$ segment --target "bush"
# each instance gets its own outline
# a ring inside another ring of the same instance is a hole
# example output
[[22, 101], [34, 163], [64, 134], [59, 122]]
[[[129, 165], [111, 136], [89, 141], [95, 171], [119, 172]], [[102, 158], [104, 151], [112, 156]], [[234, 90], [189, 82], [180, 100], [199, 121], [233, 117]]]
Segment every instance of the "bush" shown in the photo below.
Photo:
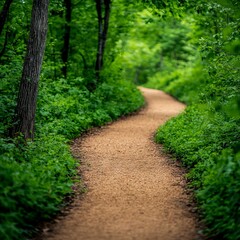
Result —
[[189, 170], [188, 177], [191, 181], [190, 186], [196, 190], [196, 198], [202, 213], [203, 218], [208, 227], [207, 231], [208, 235], [223, 239], [229, 239], [234, 240], [240, 238], [240, 231], [239, 198], [240, 186], [239, 182], [240, 178], [239, 166], [240, 162], [239, 153], [240, 125], [239, 118], [232, 116], [231, 111], [227, 108], [217, 111], [212, 107], [208, 107], [200, 105], [195, 105], [187, 108], [185, 112], [169, 121], [159, 129], [156, 135], [156, 141], [164, 144], [165, 148], [176, 156]]
[[[177, 68], [171, 71], [172, 72], [166, 71], [156, 73], [153, 77], [150, 77], [148, 82], [144, 86], [149, 87], [162, 90], [168, 93], [183, 102], [188, 104], [197, 103], [202, 97], [200, 93], [204, 90], [209, 80], [207, 74], [204, 72], [203, 67], [200, 62], [196, 61], [195, 63], [188, 63], [186, 66]], [[196, 89], [201, 90], [196, 92]]]
[[[5, 92], [4, 96], [1, 100], [1, 104], [5, 105], [2, 116], [5, 125], [1, 125], [2, 132], [1, 145], [2, 160], [0, 163], [0, 206], [1, 210], [0, 217], [0, 238], [8, 240], [28, 238], [34, 229], [34, 226], [40, 221], [48, 219], [58, 212], [63, 203], [64, 198], [68, 195], [72, 193], [72, 186], [75, 181], [79, 181], [76, 177], [76, 168], [78, 164], [76, 160], [72, 156], [68, 144], [70, 140], [92, 127], [99, 126], [112, 121], [123, 115], [133, 112], [143, 105], [144, 101], [142, 96], [134, 85], [123, 80], [107, 81], [98, 87], [94, 93], [90, 93], [82, 83], [83, 79], [79, 78], [75, 80], [73, 78], [70, 83], [66, 80], [62, 79], [52, 82], [52, 80], [41, 80], [36, 120], [36, 136], [34, 142], [29, 142], [25, 143], [20, 137], [17, 139], [6, 138], [8, 126], [10, 126], [13, 111], [8, 111], [9, 108], [15, 105], [14, 99], [11, 90]], [[5, 106], [6, 102], [10, 103]]]
[[27, 234], [29, 229], [39, 221], [49, 218], [52, 214], [56, 213], [65, 195], [70, 193], [73, 182], [72, 178], [76, 173], [76, 169], [77, 163], [71, 154], [65, 138], [58, 136], [51, 135], [42, 137], [26, 144], [20, 143], [20, 139], [1, 139], [2, 160], [0, 164], [0, 176], [1, 180], [0, 191], [0, 204], [1, 208], [0, 219], [1, 224], [0, 231], [0, 235], [2, 239], [18, 239]]
[[220, 238], [234, 240], [239, 239], [240, 235], [240, 208], [239, 204], [240, 200], [240, 152], [234, 153], [231, 149], [227, 150], [227, 149], [215, 160], [216, 164], [213, 168], [209, 169], [206, 175], [203, 179], [203, 188], [197, 192], [197, 196], [204, 216], [205, 221], [208, 226], [208, 234], [211, 236], [216, 236]]
[[[198, 6], [197, 12], [202, 14], [194, 14], [189, 43], [195, 44], [194, 53], [190, 61], [183, 62], [178, 59], [174, 69], [163, 71], [150, 78], [148, 86], [159, 88], [169, 93], [180, 100], [189, 104], [184, 113], [169, 121], [157, 131], [156, 141], [164, 144], [165, 148], [176, 156], [189, 170], [188, 177], [190, 181], [190, 186], [196, 190], [196, 197], [204, 220], [208, 228], [207, 232], [209, 236], [218, 239], [228, 239], [233, 240], [240, 239], [239, 195], [240, 189], [239, 180], [240, 174], [239, 170], [240, 130], [240, 89], [239, 66], [240, 62], [239, 53], [239, 10], [238, 1], [233, 2], [223, 1], [203, 1]], [[231, 15], [231, 21], [225, 21], [227, 15]], [[176, 60], [173, 56], [169, 64]]]

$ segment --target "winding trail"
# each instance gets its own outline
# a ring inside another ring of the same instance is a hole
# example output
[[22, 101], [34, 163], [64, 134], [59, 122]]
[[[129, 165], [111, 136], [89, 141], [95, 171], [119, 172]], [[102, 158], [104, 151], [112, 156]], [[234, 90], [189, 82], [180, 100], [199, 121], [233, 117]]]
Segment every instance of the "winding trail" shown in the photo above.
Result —
[[43, 235], [43, 239], [56, 240], [134, 240], [156, 240], [187, 240], [200, 239], [197, 233], [197, 223], [195, 214], [190, 211], [189, 203], [190, 199], [184, 187], [185, 183], [182, 172], [179, 167], [175, 166], [153, 141], [153, 135], [159, 125], [163, 124], [166, 120], [180, 113], [185, 106], [164, 93], [156, 90], [141, 88], [147, 102], [147, 107], [137, 114], [120, 120], [102, 128], [74, 143], [73, 149], [74, 154], [80, 156], [82, 161], [81, 170], [88, 189], [84, 196], [75, 200], [74, 206], [68, 214], [54, 225], [53, 230]]

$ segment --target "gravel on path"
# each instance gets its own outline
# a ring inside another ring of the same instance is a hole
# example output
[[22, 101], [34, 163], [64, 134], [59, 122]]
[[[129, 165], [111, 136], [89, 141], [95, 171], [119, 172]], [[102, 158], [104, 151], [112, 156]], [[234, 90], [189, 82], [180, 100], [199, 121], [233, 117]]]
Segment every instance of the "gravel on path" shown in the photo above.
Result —
[[56, 240], [142, 240], [188, 240], [199, 239], [196, 216], [191, 210], [190, 197], [185, 188], [185, 182], [182, 169], [170, 163], [169, 157], [161, 151], [161, 147], [154, 143], [154, 134], [159, 125], [184, 110], [185, 106], [161, 91], [144, 88], [140, 88], [144, 95], [148, 105], [137, 114], [122, 119], [89, 134], [82, 139], [76, 140], [72, 148], [75, 155], [81, 156], [81, 172], [88, 190], [83, 197], [75, 200], [74, 205], [69, 214], [55, 224], [52, 230], [43, 235], [43, 239]]

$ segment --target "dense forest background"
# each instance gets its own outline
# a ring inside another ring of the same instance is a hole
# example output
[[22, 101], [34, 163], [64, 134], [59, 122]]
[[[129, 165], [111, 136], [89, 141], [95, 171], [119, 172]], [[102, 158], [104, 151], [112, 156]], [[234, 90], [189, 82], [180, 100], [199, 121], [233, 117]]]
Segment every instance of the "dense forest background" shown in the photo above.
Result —
[[[64, 204], [64, 198], [72, 193], [73, 184], [81, 181], [76, 169], [78, 162], [70, 153], [69, 142], [91, 127], [103, 125], [140, 108], [145, 103], [135, 84], [163, 90], [189, 105], [184, 113], [169, 121], [156, 132], [156, 141], [161, 143], [189, 169], [188, 176], [190, 187], [194, 189], [200, 215], [207, 227], [206, 234], [217, 239], [230, 239], [235, 240], [240, 238], [240, 117], [240, 76], [239, 72], [240, 60], [240, 21], [240, 4], [238, 0], [189, 1], [185, 0], [158, 1], [150, 0], [103, 0], [67, 0], [59, 1], [1, 0], [0, 9], [0, 71], [1, 85], [0, 114], [1, 120], [0, 131], [1, 139], [0, 186], [0, 239], [27, 239], [33, 233], [38, 222], [52, 217]], [[33, 24], [41, 20], [42, 24]]]

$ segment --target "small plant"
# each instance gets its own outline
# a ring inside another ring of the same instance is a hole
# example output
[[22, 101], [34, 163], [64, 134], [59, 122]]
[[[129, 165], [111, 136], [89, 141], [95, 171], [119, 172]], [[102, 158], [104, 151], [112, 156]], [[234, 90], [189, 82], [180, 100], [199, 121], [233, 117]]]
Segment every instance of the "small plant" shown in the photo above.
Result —
[[[72, 79], [71, 86], [65, 79], [60, 79], [52, 83], [52, 80], [42, 80], [39, 94], [36, 125], [36, 134], [34, 142], [21, 141], [21, 137], [13, 139], [6, 137], [8, 128], [4, 125], [1, 125], [2, 135], [0, 139], [1, 152], [0, 171], [0, 206], [1, 210], [0, 217], [0, 238], [8, 240], [30, 238], [35, 226], [39, 221], [48, 219], [58, 212], [63, 203], [63, 200], [67, 195], [72, 193], [72, 186], [76, 177], [76, 170], [78, 163], [72, 156], [68, 144], [70, 140], [92, 127], [99, 126], [112, 121], [123, 115], [136, 110], [143, 105], [143, 98], [134, 85], [123, 80], [115, 81], [109, 81], [99, 86], [94, 93], [90, 93], [84, 86], [76, 87], [76, 85], [82, 84], [82, 81]], [[3, 123], [8, 125], [13, 113], [7, 109], [14, 104], [4, 104], [13, 102], [11, 92], [6, 91], [4, 96], [1, 100], [1, 104], [5, 105], [3, 109]]]

